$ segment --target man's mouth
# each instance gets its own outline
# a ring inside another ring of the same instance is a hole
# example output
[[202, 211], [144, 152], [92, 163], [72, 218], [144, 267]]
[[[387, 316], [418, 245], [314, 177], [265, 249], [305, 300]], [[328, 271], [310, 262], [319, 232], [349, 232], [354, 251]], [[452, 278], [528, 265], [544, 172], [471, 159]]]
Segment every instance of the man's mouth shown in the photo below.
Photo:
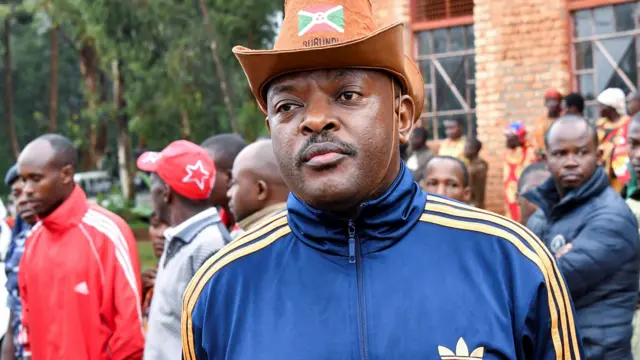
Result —
[[326, 142], [324, 143], [319, 143], [309, 146], [303, 155], [302, 160], [304, 164], [314, 168], [321, 168], [333, 166], [335, 165], [347, 156], [342, 148], [332, 143]]

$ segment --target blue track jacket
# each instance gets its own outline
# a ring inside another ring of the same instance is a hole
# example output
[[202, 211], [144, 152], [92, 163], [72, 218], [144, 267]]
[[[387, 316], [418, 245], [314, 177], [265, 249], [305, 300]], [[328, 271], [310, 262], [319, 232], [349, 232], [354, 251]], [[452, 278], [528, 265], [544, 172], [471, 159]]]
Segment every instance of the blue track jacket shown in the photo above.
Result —
[[422, 192], [404, 165], [395, 182], [383, 196], [362, 205], [357, 216], [348, 220], [311, 207], [292, 194], [288, 201], [288, 211], [275, 216], [222, 249], [199, 270], [185, 291], [182, 321], [184, 359], [246, 360], [269, 359], [277, 360], [378, 359], [384, 360], [445, 359], [491, 360], [496, 359], [580, 359], [580, 341], [575, 327], [569, 294], [553, 259], [544, 246], [526, 228], [495, 214]]

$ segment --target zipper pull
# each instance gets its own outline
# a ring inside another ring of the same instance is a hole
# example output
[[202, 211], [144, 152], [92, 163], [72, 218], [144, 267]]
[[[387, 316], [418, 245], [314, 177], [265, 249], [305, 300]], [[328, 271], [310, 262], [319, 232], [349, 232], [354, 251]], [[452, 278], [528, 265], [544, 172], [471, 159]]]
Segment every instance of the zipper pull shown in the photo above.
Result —
[[349, 263], [353, 264], [354, 263], [356, 262], [355, 245], [355, 227], [353, 221], [354, 220], [349, 220], [348, 228], [349, 236], [348, 242], [349, 254]]

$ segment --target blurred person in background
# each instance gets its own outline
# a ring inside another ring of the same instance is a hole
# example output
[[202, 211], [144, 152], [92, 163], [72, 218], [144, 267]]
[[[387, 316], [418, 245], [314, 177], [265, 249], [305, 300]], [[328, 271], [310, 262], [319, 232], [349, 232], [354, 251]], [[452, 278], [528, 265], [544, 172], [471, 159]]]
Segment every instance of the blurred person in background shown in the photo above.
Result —
[[626, 151], [627, 130], [631, 119], [627, 114], [625, 95], [621, 89], [615, 88], [610, 88], [603, 91], [597, 98], [600, 108], [600, 118], [596, 123], [599, 145], [599, 151], [601, 151], [601, 161], [612, 186], [618, 193], [630, 178], [631, 174], [627, 166], [628, 157]]
[[640, 91], [635, 91], [630, 93], [627, 97], [628, 108], [629, 112], [629, 116], [632, 117], [639, 113], [640, 111]]
[[12, 230], [11, 240], [5, 261], [5, 271], [7, 279], [6, 288], [8, 293], [7, 302], [7, 306], [10, 311], [9, 325], [2, 346], [2, 360], [18, 360], [23, 359], [23, 349], [18, 340], [18, 336], [21, 323], [20, 321], [22, 310], [19, 293], [18, 279], [19, 265], [24, 250], [26, 238], [32, 226], [37, 222], [37, 218], [33, 210], [28, 207], [26, 196], [23, 195], [23, 184], [19, 177], [17, 164], [10, 168], [5, 177], [5, 185], [10, 186], [11, 190], [11, 194], [15, 203], [16, 217], [14, 226]]
[[[165, 245], [164, 231], [168, 228], [168, 223], [164, 222], [154, 210], [149, 219], [150, 223], [149, 230], [149, 235], [152, 245], [153, 253], [156, 259], [160, 259], [163, 253]], [[148, 328], [148, 324], [150, 309], [158, 266], [144, 270], [141, 275], [143, 294], [142, 310], [145, 334]]]
[[483, 209], [485, 208], [485, 201], [486, 185], [488, 170], [488, 163], [478, 155], [482, 148], [482, 143], [476, 138], [469, 138], [465, 145], [464, 154], [467, 161], [469, 173], [469, 179], [471, 191], [470, 204]]
[[466, 162], [464, 155], [464, 150], [466, 139], [463, 133], [464, 129], [464, 120], [461, 118], [455, 118], [453, 119], [448, 119], [443, 122], [445, 129], [446, 137], [439, 146], [438, 155], [443, 156], [449, 156], [457, 158]]
[[144, 354], [144, 360], [168, 360], [179, 359], [182, 351], [181, 340], [181, 324], [180, 320], [182, 296], [189, 282], [203, 263], [231, 240], [216, 208], [211, 206], [209, 198], [214, 186], [216, 169], [213, 161], [202, 147], [185, 140], [178, 140], [170, 144], [160, 152], [148, 152], [141, 155], [137, 161], [138, 168], [151, 173], [151, 196], [153, 210], [160, 221], [167, 223], [170, 227], [163, 232], [166, 241], [154, 282], [153, 297], [150, 307]]
[[444, 196], [462, 202], [468, 203], [471, 196], [471, 190], [469, 186], [469, 173], [465, 164], [460, 160], [456, 158], [448, 156], [435, 156], [425, 165], [423, 177], [421, 184], [422, 189], [426, 192]]
[[243, 148], [247, 145], [244, 139], [240, 135], [228, 133], [213, 136], [205, 140], [201, 145], [208, 153], [215, 164], [216, 170], [215, 185], [210, 196], [210, 202], [213, 206], [217, 207], [223, 223], [229, 232], [232, 238], [236, 238], [241, 233], [240, 228], [234, 223], [236, 222], [229, 208], [227, 193], [229, 189], [232, 175], [231, 173], [234, 160]]
[[518, 192], [517, 199], [520, 212], [520, 223], [523, 225], [527, 225], [530, 220], [535, 221], [541, 218], [544, 219], [544, 215], [541, 211], [537, 211], [538, 207], [526, 199], [523, 195], [527, 192], [541, 185], [549, 178], [550, 174], [546, 166], [543, 162], [538, 162], [527, 166], [521, 173], [518, 183]]
[[546, 110], [546, 115], [538, 119], [533, 127], [531, 145], [534, 149], [535, 154], [538, 159], [541, 159], [544, 152], [544, 135], [552, 123], [561, 116], [562, 110], [561, 102], [563, 98], [561, 93], [555, 89], [547, 89], [544, 94], [544, 98], [543, 99]]
[[585, 101], [581, 94], [577, 93], [571, 93], [564, 97], [563, 102], [563, 109], [564, 115], [574, 115], [583, 117], [584, 115]]
[[40, 221], [33, 227], [25, 246], [18, 273], [22, 311], [22, 328], [19, 335], [26, 355], [32, 355], [33, 359], [99, 360], [136, 360], [142, 357], [144, 341], [141, 307], [140, 267], [136, 241], [130, 228], [122, 218], [87, 200], [86, 194], [73, 180], [77, 159], [76, 149], [69, 139], [57, 134], [46, 134], [29, 143], [18, 157], [18, 168], [28, 207], [35, 212]]
[[255, 142], [244, 148], [235, 159], [232, 172], [231, 186], [228, 192], [230, 208], [242, 231], [250, 231], [254, 226], [258, 225], [265, 219], [285, 210], [288, 196], [290, 192], [281, 175], [273, 151], [272, 141], [268, 139]]
[[523, 169], [528, 166], [536, 160], [535, 149], [529, 143], [527, 139], [527, 131], [525, 125], [520, 122], [513, 123], [503, 132], [506, 138], [506, 151], [504, 165], [504, 192], [506, 211], [507, 216], [516, 221], [520, 221], [520, 211], [517, 200], [518, 188], [518, 182]]
[[410, 155], [406, 163], [407, 167], [413, 172], [415, 181], [419, 182], [423, 173], [424, 166], [434, 155], [431, 149], [427, 146], [426, 142], [428, 137], [428, 132], [424, 127], [413, 128], [410, 138]]
[[640, 275], [640, 242], [637, 220], [618, 193], [610, 187], [608, 179], [603, 169], [598, 166], [597, 132], [595, 128], [586, 120], [580, 117], [569, 115], [556, 120], [547, 133], [545, 162], [552, 176], [541, 185], [522, 195], [543, 212], [546, 220], [534, 224], [530, 220], [528, 226], [547, 246], [557, 260], [558, 267], [565, 279], [575, 307], [577, 324], [581, 332], [586, 359], [631, 359], [632, 320], [636, 308]]

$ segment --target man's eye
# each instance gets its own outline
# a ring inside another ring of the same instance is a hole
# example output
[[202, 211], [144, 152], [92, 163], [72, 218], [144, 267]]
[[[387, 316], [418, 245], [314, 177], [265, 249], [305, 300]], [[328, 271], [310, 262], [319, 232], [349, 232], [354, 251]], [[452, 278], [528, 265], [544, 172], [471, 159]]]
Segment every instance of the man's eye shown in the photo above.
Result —
[[296, 105], [291, 103], [283, 103], [277, 107], [276, 112], [280, 113], [281, 112], [288, 112], [296, 108]]
[[344, 92], [339, 96], [339, 100], [350, 101], [358, 98], [360, 95], [354, 92], [352, 92], [346, 91], [348, 92]]

